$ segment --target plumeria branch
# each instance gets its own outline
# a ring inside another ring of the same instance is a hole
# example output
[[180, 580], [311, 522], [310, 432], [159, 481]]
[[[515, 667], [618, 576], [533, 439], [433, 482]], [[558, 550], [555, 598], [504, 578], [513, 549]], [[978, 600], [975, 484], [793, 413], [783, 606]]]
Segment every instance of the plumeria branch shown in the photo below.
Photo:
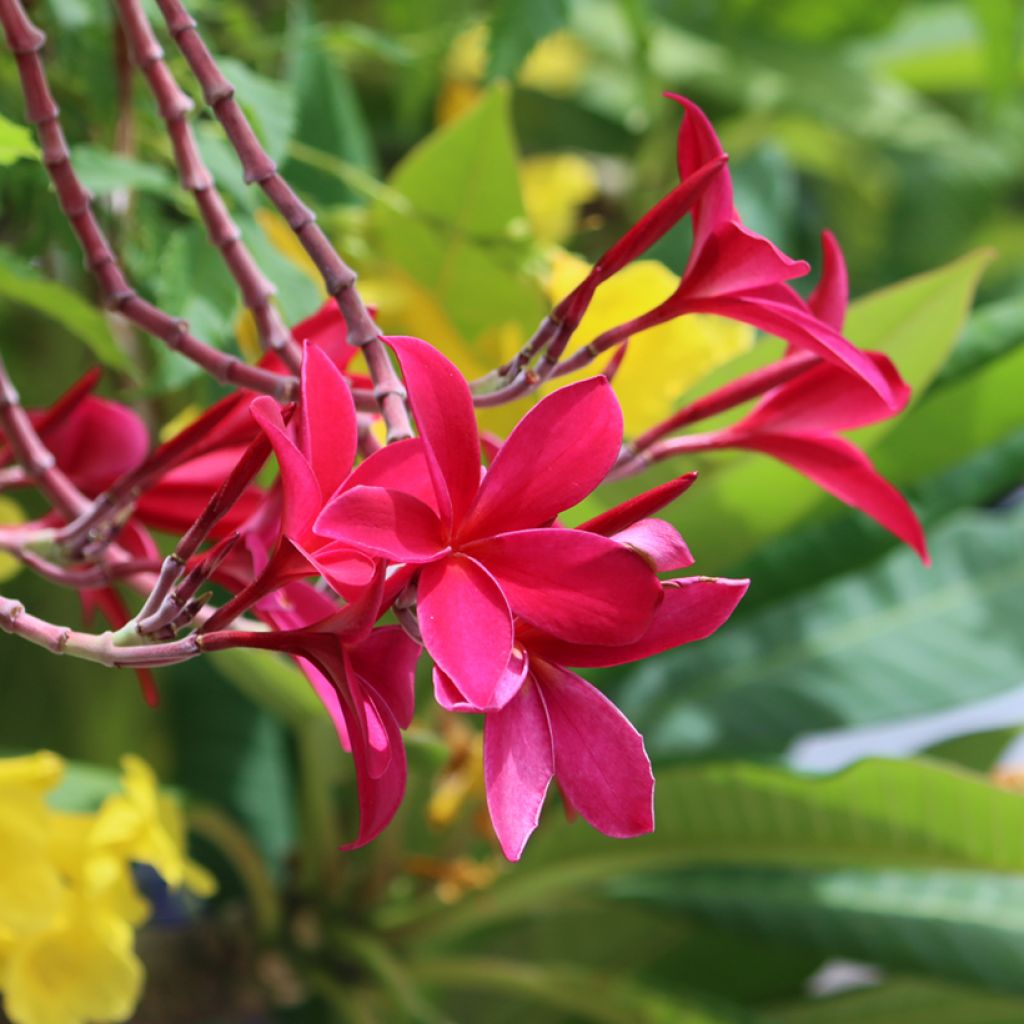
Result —
[[164, 52], [137, 0], [118, 0], [118, 10], [134, 62], [146, 79], [167, 128], [183, 188], [193, 193], [211, 241], [218, 250], [239, 287], [244, 303], [252, 314], [264, 350], [276, 352], [294, 374], [300, 372], [301, 352], [271, 299], [275, 292], [274, 286], [259, 270], [204, 163], [188, 118], [194, 104], [179, 86], [164, 59]]
[[349, 343], [362, 349], [373, 385], [373, 392], [386, 426], [388, 442], [412, 437], [405, 389], [394, 370], [379, 330], [356, 287], [357, 276], [334, 248], [316, 220], [316, 214], [299, 197], [278, 171], [276, 165], [260, 142], [235, 97], [235, 89], [222, 73], [198, 31], [197, 24], [180, 0], [157, 0], [171, 35], [200, 83], [205, 99], [224, 129], [241, 162], [246, 183], [259, 185], [292, 230], [318, 269], [328, 293], [334, 298], [347, 326]]
[[96, 279], [106, 303], [143, 330], [191, 360], [219, 380], [286, 400], [295, 393], [296, 380], [246, 363], [201, 341], [191, 333], [186, 321], [174, 318], [140, 296], [128, 281], [92, 207], [91, 198], [74, 171], [59, 116], [59, 108], [51, 93], [41, 55], [47, 37], [30, 20], [19, 0], [0, 0], [0, 16], [8, 46], [16, 58], [26, 103], [27, 119], [36, 127], [45, 165], [62, 207], [83, 250], [87, 264]]

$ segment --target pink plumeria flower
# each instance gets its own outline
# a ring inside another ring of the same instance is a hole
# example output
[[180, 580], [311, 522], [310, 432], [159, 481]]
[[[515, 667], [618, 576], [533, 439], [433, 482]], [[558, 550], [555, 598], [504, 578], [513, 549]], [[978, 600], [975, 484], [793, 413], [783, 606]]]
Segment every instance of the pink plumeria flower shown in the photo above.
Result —
[[559, 390], [533, 407], [506, 440], [482, 480], [480, 441], [469, 387], [453, 364], [427, 343], [414, 338], [390, 338], [402, 367], [420, 436], [396, 455], [385, 449], [367, 459], [360, 469], [370, 475], [377, 460], [388, 469], [397, 457], [426, 461], [427, 474], [410, 474], [414, 482], [428, 475], [432, 493], [428, 500], [391, 486], [348, 486], [329, 503], [315, 524], [316, 533], [396, 563], [419, 566], [417, 604], [421, 635], [430, 655], [469, 703], [483, 710], [510, 698], [520, 665], [513, 655], [513, 614], [565, 640], [581, 643], [629, 643], [643, 634], [662, 596], [657, 578], [645, 561], [624, 545], [592, 533], [550, 527], [555, 517], [590, 493], [605, 477], [619, 453], [622, 439], [622, 413], [606, 378], [596, 377]]
[[[505, 706], [486, 715], [484, 737], [484, 770], [489, 813], [503, 851], [509, 860], [518, 860], [528, 839], [536, 827], [550, 782], [556, 779], [569, 807], [602, 833], [622, 839], [653, 831], [653, 776], [641, 735], [603, 693], [566, 667], [607, 667], [629, 663], [710, 635], [726, 621], [747, 589], [747, 581], [693, 577], [663, 583], [664, 597], [643, 637], [623, 646], [572, 644], [524, 625], [517, 630], [517, 655], [524, 665], [523, 682]], [[457, 695], [435, 670], [435, 689], [442, 702], [453, 710], [472, 710], [459, 702]]]

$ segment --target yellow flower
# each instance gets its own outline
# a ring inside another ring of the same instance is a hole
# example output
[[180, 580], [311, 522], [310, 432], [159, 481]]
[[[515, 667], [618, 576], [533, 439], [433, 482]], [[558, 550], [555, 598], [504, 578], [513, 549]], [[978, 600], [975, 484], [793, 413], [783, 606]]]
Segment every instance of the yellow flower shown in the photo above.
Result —
[[3, 973], [4, 1009], [13, 1024], [86, 1024], [90, 1022], [120, 1022], [131, 1018], [140, 995], [144, 974], [142, 965], [133, 950], [133, 928], [116, 914], [86, 899], [70, 899], [66, 910], [51, 927], [35, 933], [13, 947], [8, 956]]
[[532, 155], [520, 161], [519, 174], [523, 203], [535, 238], [542, 243], [562, 243], [575, 232], [580, 208], [598, 195], [598, 180], [593, 165], [583, 157], [570, 153]]
[[211, 873], [187, 857], [184, 815], [177, 801], [159, 791], [156, 776], [148, 764], [135, 755], [126, 755], [121, 761], [124, 793], [109, 796], [100, 808], [91, 837], [92, 843], [118, 853], [127, 859], [150, 864], [172, 888], [185, 887], [199, 896], [211, 896], [217, 888]]
[[[713, 316], [688, 315], [640, 333], [630, 343], [630, 348], [614, 379], [614, 387], [623, 409], [627, 436], [635, 435], [670, 415], [683, 394], [704, 375], [750, 348], [755, 332], [748, 326]], [[644, 260], [630, 264], [599, 288], [569, 347], [571, 352], [583, 347], [604, 331], [647, 311], [668, 297], [678, 285], [678, 277], [657, 260]], [[555, 253], [547, 286], [548, 297], [553, 304], [565, 297], [588, 273], [590, 266], [576, 255], [560, 250]], [[611, 358], [611, 352], [572, 377], [558, 378], [547, 390], [601, 371]]]

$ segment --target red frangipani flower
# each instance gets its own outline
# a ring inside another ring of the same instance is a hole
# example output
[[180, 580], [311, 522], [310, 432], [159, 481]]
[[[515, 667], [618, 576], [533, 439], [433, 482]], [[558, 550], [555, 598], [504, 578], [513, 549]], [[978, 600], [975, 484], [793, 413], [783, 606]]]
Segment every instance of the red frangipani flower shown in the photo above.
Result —
[[[511, 697], [520, 666], [513, 654], [513, 613], [563, 639], [581, 643], [627, 643], [642, 635], [661, 596], [657, 578], [641, 557], [613, 540], [581, 531], [549, 528], [556, 515], [588, 495], [604, 478], [620, 451], [623, 424], [619, 407], [606, 378], [593, 378], [557, 391], [535, 406], [512, 432], [481, 481], [480, 441], [469, 389], [455, 367], [435, 349], [416, 338], [389, 339], [400, 360], [422, 440], [407, 451], [423, 453], [432, 486], [432, 502], [391, 487], [353, 485], [332, 499], [316, 522], [317, 533], [396, 563], [419, 565], [417, 600], [420, 630], [429, 653], [469, 703], [483, 710]], [[386, 449], [365, 461], [366, 472], [380, 459], [393, 458]]]
[[[556, 778], [568, 805], [602, 833], [623, 839], [653, 830], [653, 776], [641, 735], [604, 694], [565, 667], [607, 667], [625, 664], [710, 635], [726, 621], [747, 589], [747, 581], [693, 577], [663, 583], [664, 597], [646, 633], [634, 643], [617, 647], [572, 644], [523, 625], [517, 631], [517, 653], [523, 664], [524, 682], [503, 708], [486, 714], [484, 740], [485, 783], [490, 816], [504, 853], [510, 860], [517, 861], [538, 820], [550, 781]], [[443, 683], [437, 690], [442, 701], [447, 693]], [[456, 702], [447, 703], [452, 710], [464, 709]]]

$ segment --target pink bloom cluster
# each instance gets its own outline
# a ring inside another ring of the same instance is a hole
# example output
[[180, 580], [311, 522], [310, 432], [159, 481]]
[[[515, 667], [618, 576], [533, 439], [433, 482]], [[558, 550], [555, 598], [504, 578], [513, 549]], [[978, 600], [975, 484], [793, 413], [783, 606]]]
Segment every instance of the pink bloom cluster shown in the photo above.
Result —
[[[407, 770], [401, 731], [413, 720], [415, 672], [424, 649], [432, 662], [433, 697], [445, 711], [484, 715], [484, 771], [491, 821], [506, 857], [519, 859], [554, 779], [568, 808], [609, 836], [631, 837], [653, 829], [653, 776], [641, 737], [607, 697], [573, 670], [621, 665], [709, 636], [729, 617], [748, 586], [744, 580], [668, 575], [688, 569], [694, 560], [678, 531], [656, 515], [694, 482], [690, 473], [642, 493], [575, 528], [559, 519], [608, 479], [676, 454], [729, 447], [760, 451], [783, 461], [848, 503], [862, 509], [924, 555], [923, 534], [908, 504], [840, 432], [891, 416], [905, 405], [910, 392], [885, 356], [859, 351], [841, 333], [846, 301], [845, 270], [837, 244], [827, 235], [821, 284], [806, 302], [787, 283], [809, 269], [745, 227], [735, 210], [724, 153], [705, 116], [682, 99], [686, 112], [679, 140], [679, 184], [602, 257], [587, 280], [555, 310], [544, 337], [553, 349], [563, 344], [597, 288], [690, 211], [694, 227], [694, 246], [675, 293], [661, 305], [592, 343], [590, 356], [670, 318], [695, 312], [732, 316], [785, 339], [790, 348], [780, 361], [719, 389], [624, 446], [622, 415], [608, 376], [596, 376], [559, 389], [535, 405], [500, 445], [482, 442], [471, 389], [456, 367], [429, 343], [410, 337], [385, 338], [401, 369], [417, 435], [379, 448], [367, 443], [367, 414], [356, 409], [349, 365], [355, 353], [333, 303], [292, 332], [304, 349], [297, 403], [232, 393], [172, 439], [150, 451], [145, 427], [131, 410], [91, 395], [90, 377], [33, 421], [63, 470], [90, 497], [128, 488], [135, 500], [119, 523], [118, 544], [139, 562], [160, 563], [150, 530], [186, 531], [207, 516], [211, 545], [187, 564], [182, 608], [203, 580], [215, 580], [231, 597], [198, 626], [203, 650], [245, 646], [281, 651], [295, 658], [331, 716], [356, 769], [361, 819], [350, 846], [365, 844], [387, 825], [402, 800]], [[81, 588], [116, 626], [128, 618], [113, 584]], [[732, 425], [702, 433], [678, 434], [679, 429], [757, 399]], [[280, 474], [269, 490], [251, 482], [271, 450]], [[194, 620], [167, 618], [170, 635]], [[261, 619], [264, 629], [244, 628], [246, 613]], [[283, 370], [271, 356], [263, 366]]]

